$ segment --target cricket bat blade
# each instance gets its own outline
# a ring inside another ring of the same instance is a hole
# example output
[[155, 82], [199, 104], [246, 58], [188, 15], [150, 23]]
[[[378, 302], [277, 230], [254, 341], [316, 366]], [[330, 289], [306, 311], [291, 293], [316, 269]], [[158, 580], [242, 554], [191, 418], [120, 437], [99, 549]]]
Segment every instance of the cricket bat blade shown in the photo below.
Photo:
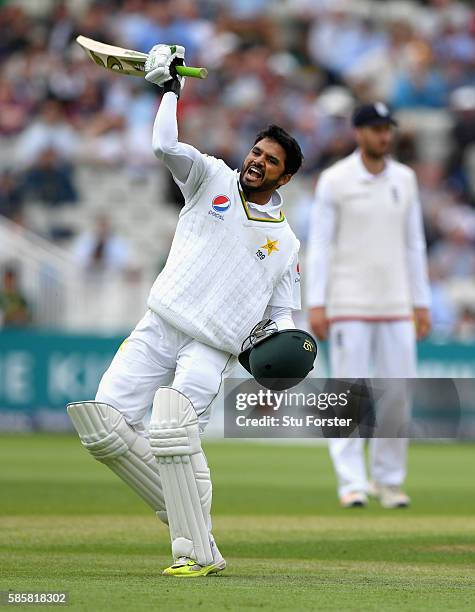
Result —
[[[80, 35], [76, 38], [76, 42], [83, 48], [90, 59], [100, 66], [126, 75], [141, 76], [145, 76], [145, 62], [148, 56], [146, 53], [109, 45]], [[207, 78], [209, 72], [204, 68], [200, 68], [184, 66], [177, 66], [177, 72], [182, 76], [187, 76], [197, 78]]]

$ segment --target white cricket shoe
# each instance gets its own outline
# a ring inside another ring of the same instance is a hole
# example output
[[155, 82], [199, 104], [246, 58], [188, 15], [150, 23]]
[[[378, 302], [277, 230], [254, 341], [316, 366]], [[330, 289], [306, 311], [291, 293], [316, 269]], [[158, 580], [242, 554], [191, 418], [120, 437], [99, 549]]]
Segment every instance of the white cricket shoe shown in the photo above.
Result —
[[370, 490], [372, 495], [379, 499], [382, 507], [387, 509], [400, 508], [407, 508], [410, 504], [410, 497], [397, 485], [381, 485], [377, 483], [371, 483]]
[[340, 503], [343, 508], [366, 507], [368, 503], [367, 495], [363, 492], [359, 491], [354, 491], [340, 496]]

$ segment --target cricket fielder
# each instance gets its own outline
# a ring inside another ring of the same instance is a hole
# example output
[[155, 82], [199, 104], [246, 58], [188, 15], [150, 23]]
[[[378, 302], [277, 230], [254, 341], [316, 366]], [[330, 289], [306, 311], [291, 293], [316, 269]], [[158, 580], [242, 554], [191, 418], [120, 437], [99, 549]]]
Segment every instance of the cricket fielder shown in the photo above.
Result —
[[[287, 183], [300, 167], [303, 155], [297, 142], [281, 128], [273, 125], [259, 134], [240, 171], [232, 170], [221, 160], [201, 153], [190, 145], [179, 142], [176, 115], [178, 101], [185, 79], [177, 75], [175, 67], [184, 61], [184, 48], [180, 46], [156, 45], [151, 51], [145, 67], [147, 81], [163, 87], [164, 92], [153, 128], [153, 149], [157, 157], [169, 168], [185, 199], [167, 262], [151, 289], [146, 314], [118, 351], [100, 383], [95, 401], [69, 404], [68, 411], [83, 444], [95, 458], [104, 463], [137, 492], [169, 526], [174, 562], [163, 574], [188, 577], [202, 576], [223, 570], [226, 564], [211, 534], [210, 510], [212, 490], [209, 469], [201, 446], [200, 435], [210, 416], [210, 407], [219, 390], [223, 376], [235, 362], [244, 340], [263, 317], [271, 317], [280, 330], [294, 328], [291, 311], [300, 309], [300, 292], [297, 256], [299, 244], [282, 211], [282, 199], [276, 190]], [[144, 428], [143, 419], [153, 402], [149, 432]]]
[[[329, 338], [331, 376], [338, 378], [410, 378], [416, 375], [416, 338], [423, 338], [430, 330], [429, 300], [430, 295], [427, 277], [426, 248], [416, 178], [413, 170], [388, 157], [396, 123], [384, 103], [377, 102], [357, 108], [352, 119], [359, 149], [323, 172], [317, 185], [316, 200], [310, 226], [307, 268], [309, 317], [312, 329], [319, 339]], [[328, 442], [337, 477], [340, 502], [344, 507], [363, 506], [367, 504], [367, 493], [372, 490], [385, 508], [408, 506], [409, 498], [401, 489], [406, 473], [407, 439], [383, 438], [370, 440], [371, 488], [367, 478], [363, 450], [363, 439], [335, 438]], [[397, 394], [393, 402], [380, 402], [376, 415], [379, 424], [388, 423], [395, 412], [408, 421], [410, 413], [408, 399], [404, 394]]]

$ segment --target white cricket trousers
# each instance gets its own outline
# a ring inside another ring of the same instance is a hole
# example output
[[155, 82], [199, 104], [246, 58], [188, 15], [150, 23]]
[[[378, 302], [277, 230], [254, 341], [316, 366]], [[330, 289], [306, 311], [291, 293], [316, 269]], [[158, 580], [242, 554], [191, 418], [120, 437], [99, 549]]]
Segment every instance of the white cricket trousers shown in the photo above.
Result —
[[[416, 341], [413, 321], [374, 322], [358, 321], [343, 321], [331, 323], [329, 331], [330, 373], [335, 378], [411, 378], [416, 376]], [[363, 438], [329, 439], [329, 449], [337, 476], [339, 497], [353, 491], [368, 492], [368, 480], [365, 464]], [[374, 438], [369, 441], [369, 466], [370, 478], [379, 484], [400, 486], [404, 482], [406, 474], [408, 440], [397, 438]], [[391, 411], [398, 410], [407, 423], [410, 417], [410, 403], [405, 395], [401, 394], [400, 398], [383, 399], [376, 405], [376, 416], [378, 424], [383, 423], [385, 418], [390, 419]]]
[[122, 344], [102, 378], [96, 396], [96, 401], [107, 403], [121, 412], [127, 422], [139, 433], [146, 434], [144, 419], [153, 402], [156, 390], [161, 386], [171, 386], [185, 395], [192, 403], [197, 413], [201, 432], [209, 421], [211, 404], [217, 395], [225, 372], [235, 364], [235, 358], [230, 354], [208, 346], [188, 336], [166, 322], [157, 314], [148, 310], [129, 337]]

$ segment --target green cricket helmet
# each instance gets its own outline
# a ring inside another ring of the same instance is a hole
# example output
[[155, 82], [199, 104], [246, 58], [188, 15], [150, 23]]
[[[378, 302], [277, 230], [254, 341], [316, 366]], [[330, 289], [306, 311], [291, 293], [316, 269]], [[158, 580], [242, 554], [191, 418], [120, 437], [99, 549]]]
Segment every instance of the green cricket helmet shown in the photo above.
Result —
[[298, 329], [290, 329], [279, 331], [275, 322], [269, 318], [260, 322], [251, 330], [250, 334], [243, 343], [238, 359], [242, 366], [254, 377], [257, 382], [266, 388], [274, 390], [283, 390], [293, 387], [305, 378], [312, 369], [317, 353], [317, 345], [315, 340], [308, 332]]

